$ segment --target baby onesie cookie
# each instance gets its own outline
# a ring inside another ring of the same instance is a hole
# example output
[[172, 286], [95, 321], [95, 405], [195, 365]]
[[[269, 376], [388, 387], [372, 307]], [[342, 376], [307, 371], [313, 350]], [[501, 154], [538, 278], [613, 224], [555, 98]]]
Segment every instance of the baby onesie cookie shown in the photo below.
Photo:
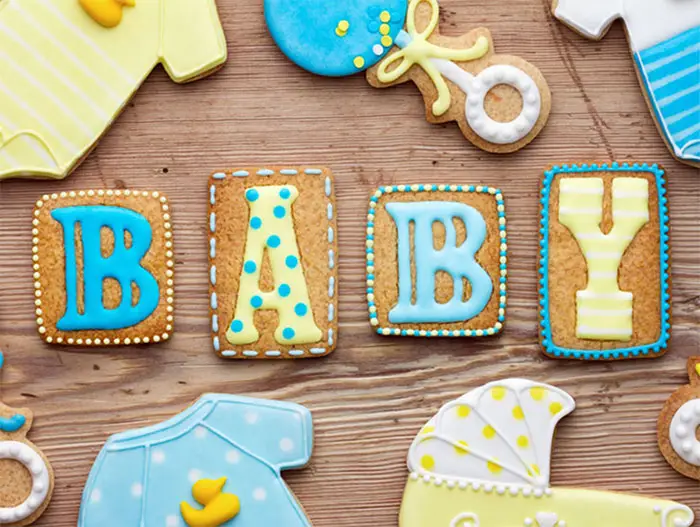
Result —
[[381, 88], [409, 81], [416, 83], [426, 101], [426, 116], [429, 122], [440, 123], [456, 121], [467, 139], [481, 149], [497, 153], [513, 152], [527, 145], [538, 135], [546, 123], [551, 109], [551, 96], [547, 83], [539, 70], [519, 57], [495, 54], [490, 32], [482, 27], [458, 38], [441, 36], [438, 31], [439, 7], [437, 0], [363, 0], [348, 2], [265, 0], [265, 15], [271, 35], [283, 52], [296, 64], [316, 74], [334, 76], [345, 76], [368, 70], [367, 79], [372, 86]]
[[671, 330], [671, 304], [668, 208], [663, 170], [656, 165], [619, 163], [557, 165], [545, 172], [541, 195], [541, 228], [540, 291], [541, 341], [545, 354], [553, 358], [592, 360], [608, 360], [660, 357], [666, 352]]
[[273, 167], [243, 169], [213, 174], [210, 179], [209, 238], [211, 331], [214, 349], [220, 357], [235, 359], [272, 359], [321, 357], [334, 351], [337, 339], [337, 233], [333, 176], [327, 168]]
[[47, 343], [82, 346], [105, 346], [158, 343], [169, 339], [173, 329], [174, 295], [174, 251], [170, 208], [166, 197], [158, 192], [131, 190], [90, 190], [63, 192], [44, 196], [36, 203], [32, 227], [35, 310], [39, 334]]
[[367, 296], [371, 326], [381, 335], [432, 337], [467, 337], [495, 335], [501, 331], [505, 320], [507, 247], [504, 198], [500, 190], [484, 186], [460, 185], [413, 184], [380, 187], [370, 199], [366, 240], [367, 266]]
[[[54, 487], [54, 473], [46, 456], [32, 443], [26, 437], [32, 425], [33, 415], [29, 408], [13, 409], [0, 402], [0, 525], [10, 527], [24, 527], [32, 524], [43, 514], [51, 499]], [[4, 361], [0, 352], [0, 369]]]
[[697, 2], [676, 0], [554, 0], [553, 12], [558, 19], [586, 38], [598, 40], [603, 38], [615, 20], [622, 19], [626, 26], [628, 39], [644, 94], [659, 129], [668, 147], [676, 158], [689, 164], [696, 165], [700, 162], [700, 11]]
[[0, 179], [15, 177], [65, 178], [88, 155], [156, 65], [162, 64], [173, 81], [180, 83], [196, 80], [216, 71], [227, 59], [227, 47], [214, 0], [46, 0], [40, 1], [4, 0], [0, 6], [0, 147]]
[[282, 479], [281, 470], [302, 468], [309, 462], [313, 444], [311, 413], [301, 405], [209, 393], [184, 412], [161, 424], [112, 436], [97, 457], [84, 490], [77, 527], [161, 526], [166, 527], [214, 527], [233, 525], [237, 527], [307, 527], [311, 526], [296, 498]]
[[688, 372], [691, 383], [681, 387], [672, 395], [666, 403], [658, 421], [658, 439], [660, 450], [667, 461], [675, 470], [692, 479], [700, 480], [700, 444], [696, 432], [700, 424], [700, 357], [691, 357], [688, 361]]
[[550, 457], [554, 432], [559, 421], [575, 409], [575, 401], [565, 392], [552, 386], [522, 379], [507, 379], [486, 384], [447, 404], [420, 431], [409, 449], [408, 466], [411, 473], [405, 489], [399, 520], [399, 527], [592, 527], [689, 527], [695, 518], [691, 509], [675, 502], [626, 494], [550, 486]]

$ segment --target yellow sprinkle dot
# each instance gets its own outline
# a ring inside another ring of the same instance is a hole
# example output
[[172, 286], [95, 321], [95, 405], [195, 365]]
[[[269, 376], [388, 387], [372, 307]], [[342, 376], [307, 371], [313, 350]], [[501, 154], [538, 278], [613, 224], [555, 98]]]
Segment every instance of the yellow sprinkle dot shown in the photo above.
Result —
[[433, 457], [429, 455], [424, 455], [421, 459], [421, 466], [426, 470], [430, 471], [434, 468], [435, 464], [435, 461]]
[[499, 386], [492, 389], [491, 392], [493, 399], [499, 401], [504, 399], [506, 395], [506, 390], [503, 386]]
[[436, 427], [427, 425], [422, 429], [421, 434], [426, 435], [434, 432]]
[[541, 387], [535, 387], [531, 388], [530, 393], [531, 397], [536, 401], [541, 401], [545, 398], [546, 392], [545, 388]]
[[387, 24], [382, 24], [380, 27], [380, 33], [383, 35], [388, 35], [390, 32], [390, 26]]
[[555, 416], [560, 413], [563, 409], [563, 405], [559, 402], [555, 402], [551, 403], [549, 408], [550, 412], [553, 416]]
[[488, 439], [492, 439], [497, 436], [496, 435], [496, 431], [495, 430], [492, 426], [488, 425], [484, 427], [483, 432], [484, 437]]
[[529, 470], [528, 468], [528, 474], [531, 476], [539, 476], [540, 474], [540, 469], [538, 465], [536, 464], [532, 464], [530, 468]]
[[517, 420], [524, 420], [524, 413], [521, 407], [517, 406], [513, 409], [512, 413], [513, 417]]
[[468, 443], [462, 440], [458, 441], [459, 444], [454, 446], [454, 449], [457, 455], [463, 456], [469, 453], [468, 444]]
[[695, 369], [696, 373], [700, 376], [700, 364], [696, 364]]
[[346, 31], [343, 31], [338, 28], [336, 28], [335, 32], [338, 37], [344, 37], [348, 34], [347, 33]]
[[462, 418], [466, 418], [470, 415], [471, 411], [470, 407], [463, 405], [461, 405], [457, 407], [457, 413], [458, 417]]
[[391, 20], [391, 16], [389, 12], [388, 11], [384, 11], [380, 14], [380, 18], [381, 22], [387, 23]]
[[529, 444], [529, 439], [525, 436], [522, 435], [517, 438], [517, 443], [519, 447], [523, 449], [528, 448]]
[[385, 47], [389, 47], [393, 45], [393, 40], [390, 36], [386, 35], [388, 36], [383, 36], [381, 39], [381, 44]]
[[497, 459], [493, 461], [489, 461], [487, 464], [488, 469], [491, 473], [496, 474], [500, 474], [498, 473], [502, 472], [502, 467], [497, 463]]
[[357, 69], [364, 67], [365, 63], [364, 57], [358, 56], [354, 59], [353, 63]]
[[341, 20], [338, 24], [337, 29], [338, 29], [342, 32], [346, 32], [348, 31], [350, 27], [350, 23], [346, 20]]

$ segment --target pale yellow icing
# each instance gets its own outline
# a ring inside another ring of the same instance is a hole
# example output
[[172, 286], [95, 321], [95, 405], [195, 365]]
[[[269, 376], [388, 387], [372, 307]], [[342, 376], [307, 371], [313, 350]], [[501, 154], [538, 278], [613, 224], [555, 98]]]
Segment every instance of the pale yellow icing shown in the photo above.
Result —
[[188, 82], [222, 65], [227, 56], [225, 39], [214, 0], [149, 0], [124, 10], [118, 25], [108, 29], [97, 23], [77, 0], [45, 0], [39, 1], [5, 0], [0, 5], [0, 177], [28, 176], [65, 177], [106, 130], [157, 64], [161, 63], [175, 82]]
[[618, 285], [618, 270], [625, 252], [643, 226], [649, 221], [649, 185], [647, 179], [626, 177], [614, 178], [612, 185], [612, 204], [613, 228], [605, 235], [601, 230], [603, 211], [604, 185], [602, 178], [572, 178], [562, 178], [560, 185], [559, 210], [559, 222], [570, 230], [576, 239], [586, 260], [588, 268], [588, 284], [585, 290], [577, 291], [577, 324], [576, 335], [581, 339], [630, 341], [633, 331], [633, 294], [621, 291]]
[[[300, 193], [294, 185], [252, 187], [246, 191], [250, 212], [250, 216], [234, 318], [227, 331], [227, 340], [234, 345], [251, 344], [259, 340], [259, 332], [254, 323], [254, 314], [258, 309], [276, 310], [279, 317], [279, 324], [275, 332], [275, 340], [281, 344], [305, 344], [318, 342], [323, 334], [315, 322], [298, 246], [292, 213], [292, 205]], [[268, 255], [276, 289], [268, 292], [261, 291], [259, 281], [265, 252]]]

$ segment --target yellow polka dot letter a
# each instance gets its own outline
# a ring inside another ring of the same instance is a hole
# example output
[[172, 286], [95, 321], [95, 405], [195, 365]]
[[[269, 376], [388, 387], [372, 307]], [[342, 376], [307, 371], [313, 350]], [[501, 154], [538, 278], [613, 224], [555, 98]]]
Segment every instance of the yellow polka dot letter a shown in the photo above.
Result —
[[[244, 258], [234, 319], [230, 324], [226, 337], [231, 344], [250, 344], [258, 341], [261, 336], [254, 323], [255, 311], [272, 309], [278, 312], [279, 324], [275, 332], [275, 340], [281, 344], [304, 344], [318, 341], [321, 337], [321, 331], [314, 322], [307, 285], [300, 262], [300, 256], [291, 209], [300, 192], [294, 185], [252, 187], [246, 190], [245, 198], [250, 208], [250, 214]], [[263, 261], [266, 251], [270, 262], [275, 286], [273, 291], [262, 292], [259, 283]]]
[[271, 358], [303, 358], [323, 356], [333, 350], [337, 336], [337, 291], [336, 260], [337, 248], [332, 176], [328, 170], [305, 168], [258, 168], [214, 174], [210, 181], [210, 232], [211, 329], [214, 348], [221, 357], [238, 359]]

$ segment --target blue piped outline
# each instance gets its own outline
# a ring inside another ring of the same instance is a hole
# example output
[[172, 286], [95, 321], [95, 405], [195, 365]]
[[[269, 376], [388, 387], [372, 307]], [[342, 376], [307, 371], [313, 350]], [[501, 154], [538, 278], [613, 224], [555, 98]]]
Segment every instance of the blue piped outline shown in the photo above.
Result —
[[[371, 196], [369, 207], [366, 240], [366, 263], [367, 297], [370, 322], [379, 335], [388, 336], [443, 337], [475, 337], [492, 336], [501, 332], [505, 322], [507, 291], [507, 238], [504, 197], [500, 189], [478, 185], [466, 185], [408, 184], [385, 186], [381, 187]], [[498, 210], [499, 226], [499, 266], [500, 272], [499, 283], [499, 308], [498, 321], [490, 328], [471, 330], [449, 330], [445, 329], [435, 330], [425, 330], [414, 328], [376, 327], [379, 325], [374, 298], [374, 224], [375, 210], [381, 197], [385, 194], [398, 193], [400, 192], [457, 192], [490, 194], [494, 196], [496, 203], [502, 210]]]
[[[546, 355], [556, 358], [587, 360], [609, 360], [648, 357], [651, 353], [652, 357], [664, 355], [670, 337], [670, 327], [669, 262], [670, 261], [668, 202], [666, 195], [664, 172], [658, 165], [619, 163], [610, 163], [554, 166], [544, 173], [544, 180], [541, 191], [540, 249], [539, 276], [541, 343]], [[551, 186], [556, 176], [560, 174], [586, 174], [596, 172], [617, 172], [621, 173], [646, 172], [653, 174], [656, 181], [659, 207], [660, 233], [661, 309], [662, 319], [659, 339], [651, 344], [633, 347], [598, 351], [570, 349], [557, 346], [553, 341], [548, 308], [549, 293], [548, 288], [549, 199]]]

